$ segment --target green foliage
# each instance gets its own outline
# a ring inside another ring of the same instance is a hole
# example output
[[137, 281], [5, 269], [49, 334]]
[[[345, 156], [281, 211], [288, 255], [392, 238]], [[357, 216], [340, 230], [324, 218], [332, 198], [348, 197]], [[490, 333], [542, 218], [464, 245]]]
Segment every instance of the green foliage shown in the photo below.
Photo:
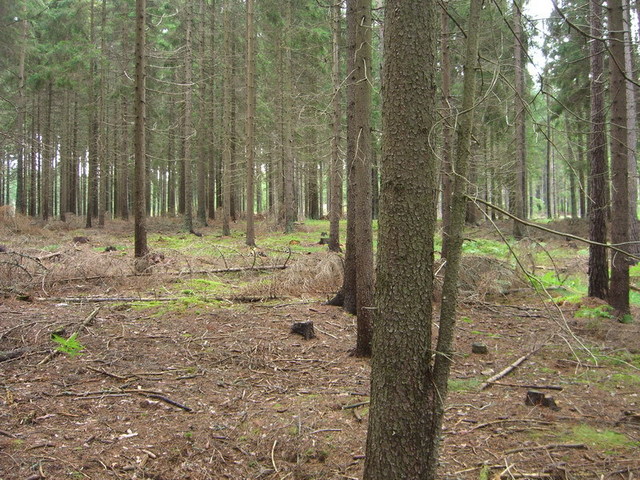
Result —
[[52, 340], [59, 344], [56, 351], [66, 354], [72, 357], [82, 355], [82, 351], [85, 347], [81, 343], [77, 341], [77, 333], [73, 333], [70, 337], [66, 339], [58, 335], [52, 335]]
[[492, 256], [500, 258], [504, 258], [508, 256], [509, 252], [508, 246], [504, 244], [504, 242], [478, 238], [463, 242], [463, 253], [470, 255], [481, 255]]
[[614, 308], [609, 305], [600, 305], [593, 307], [582, 307], [573, 315], [577, 318], [586, 318], [590, 319], [599, 318], [613, 318], [612, 312]]
[[630, 324], [634, 322], [634, 319], [632, 315], [630, 314], [625, 314], [618, 318], [618, 320], [619, 322], [625, 324]]
[[492, 338], [499, 338], [503, 337], [499, 334], [495, 333], [484, 332], [475, 330], [471, 332], [471, 333], [475, 335], [486, 336]]
[[448, 388], [450, 392], [465, 392], [475, 390], [481, 383], [480, 379], [475, 378], [463, 379], [458, 379], [450, 378], [448, 382]]
[[565, 441], [575, 443], [582, 443], [594, 448], [610, 453], [614, 453], [624, 449], [632, 448], [640, 446], [640, 442], [635, 442], [631, 440], [626, 436], [620, 433], [611, 430], [601, 429], [597, 429], [588, 425], [579, 425], [574, 427], [571, 431], [565, 433], [560, 437]]

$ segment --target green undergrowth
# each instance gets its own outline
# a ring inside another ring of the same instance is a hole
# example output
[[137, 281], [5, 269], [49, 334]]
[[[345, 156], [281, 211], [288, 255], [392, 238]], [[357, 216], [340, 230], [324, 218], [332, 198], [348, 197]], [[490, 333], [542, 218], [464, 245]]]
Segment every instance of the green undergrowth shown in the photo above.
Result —
[[591, 448], [597, 449], [609, 454], [614, 454], [624, 450], [640, 447], [640, 442], [633, 441], [623, 434], [607, 429], [597, 429], [588, 425], [577, 425], [559, 435], [559, 440], [569, 443], [584, 444]]
[[464, 392], [473, 391], [477, 389], [481, 383], [481, 380], [477, 378], [473, 378], [461, 379], [450, 378], [448, 382], [448, 388], [450, 392]]

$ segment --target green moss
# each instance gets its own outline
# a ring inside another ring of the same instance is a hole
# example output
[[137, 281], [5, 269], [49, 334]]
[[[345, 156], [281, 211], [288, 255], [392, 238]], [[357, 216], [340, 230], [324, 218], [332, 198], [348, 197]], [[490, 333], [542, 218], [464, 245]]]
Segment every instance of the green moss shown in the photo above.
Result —
[[631, 440], [625, 435], [611, 430], [601, 429], [597, 429], [587, 425], [579, 425], [572, 428], [572, 430], [561, 435], [562, 440], [572, 443], [582, 443], [589, 446], [603, 451], [606, 453], [615, 453], [619, 451], [640, 446], [640, 442], [635, 442]]
[[448, 382], [448, 388], [450, 392], [463, 392], [475, 390], [481, 383], [480, 379], [475, 378], [463, 379], [456, 379], [450, 378]]

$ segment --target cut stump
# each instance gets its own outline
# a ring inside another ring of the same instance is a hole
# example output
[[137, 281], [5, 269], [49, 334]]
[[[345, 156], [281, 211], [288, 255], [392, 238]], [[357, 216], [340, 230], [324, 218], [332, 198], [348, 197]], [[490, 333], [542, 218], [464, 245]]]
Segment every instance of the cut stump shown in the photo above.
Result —
[[314, 329], [313, 321], [307, 321], [305, 322], [297, 322], [292, 324], [291, 328], [291, 332], [301, 335], [307, 340], [311, 339], [316, 337]]

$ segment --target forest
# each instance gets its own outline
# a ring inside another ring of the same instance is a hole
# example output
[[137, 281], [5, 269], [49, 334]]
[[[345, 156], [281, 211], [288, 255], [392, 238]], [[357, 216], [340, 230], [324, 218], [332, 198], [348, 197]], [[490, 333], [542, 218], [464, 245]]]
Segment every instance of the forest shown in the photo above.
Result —
[[553, 0], [549, 3], [529, 0], [21, 0], [0, 2], [0, 480], [64, 478], [197, 479], [601, 479], [633, 480], [640, 470], [640, 328], [640, 223], [637, 218], [640, 0]]

